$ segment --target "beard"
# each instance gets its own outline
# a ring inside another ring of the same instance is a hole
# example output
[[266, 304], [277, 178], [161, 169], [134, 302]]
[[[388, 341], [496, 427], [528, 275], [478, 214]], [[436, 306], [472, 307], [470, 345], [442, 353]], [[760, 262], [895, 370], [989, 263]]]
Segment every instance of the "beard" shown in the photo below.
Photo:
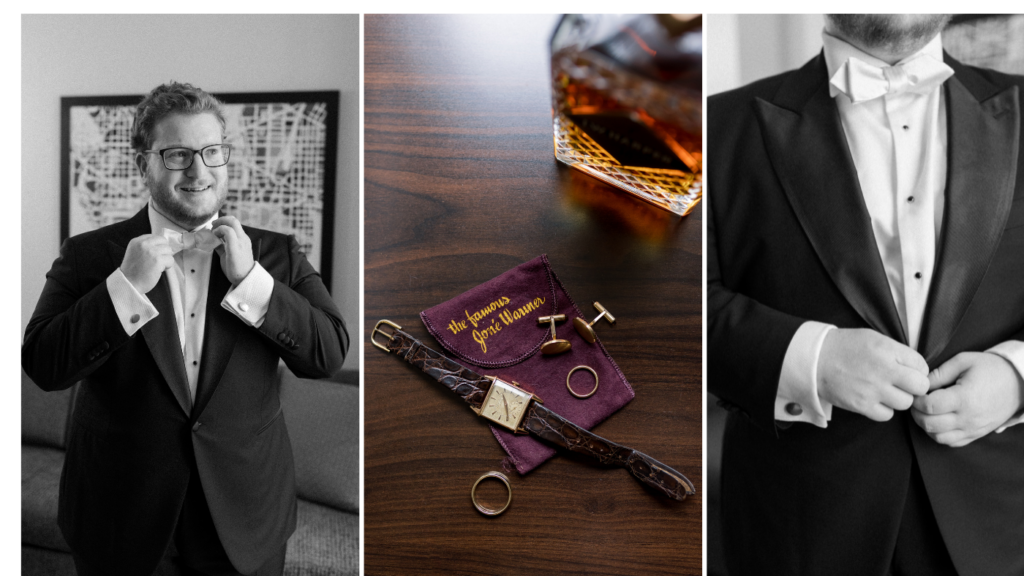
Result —
[[865, 47], [893, 54], [904, 53], [936, 36], [949, 23], [950, 15], [901, 15], [879, 14], [830, 14], [825, 17], [844, 38], [855, 40]]
[[227, 195], [227, 184], [226, 179], [216, 179], [209, 183], [209, 189], [199, 194], [193, 195], [178, 191], [162, 183], [153, 181], [147, 178], [147, 182], [151, 199], [154, 203], [154, 207], [163, 215], [186, 230], [190, 230], [206, 222], [219, 211]]

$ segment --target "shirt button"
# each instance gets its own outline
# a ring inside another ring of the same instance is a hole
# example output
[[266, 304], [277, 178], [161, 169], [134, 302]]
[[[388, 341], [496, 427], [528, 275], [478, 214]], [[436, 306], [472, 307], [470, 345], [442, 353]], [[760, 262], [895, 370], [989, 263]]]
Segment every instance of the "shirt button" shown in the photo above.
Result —
[[790, 402], [784, 407], [787, 413], [792, 416], [797, 416], [801, 415], [803, 411], [801, 406], [794, 402]]
[[903, 125], [903, 127], [902, 127], [904, 131], [908, 131], [909, 130], [909, 126], [907, 125]]
[[138, 314], [133, 314], [130, 318], [130, 322], [133, 324], [138, 322], [140, 319], [140, 315]]
[[911, 196], [907, 198], [907, 200], [909, 203], [913, 203], [915, 199], [915, 197], [913, 196]]
[[197, 361], [193, 361], [193, 364], [194, 366], [197, 365], [198, 362]]
[[922, 277], [922, 273], [920, 272], [916, 272], [914, 275], [915, 279], [921, 279]]
[[241, 311], [246, 313], [249, 309], [249, 305], [244, 302], [240, 302], [238, 306]]

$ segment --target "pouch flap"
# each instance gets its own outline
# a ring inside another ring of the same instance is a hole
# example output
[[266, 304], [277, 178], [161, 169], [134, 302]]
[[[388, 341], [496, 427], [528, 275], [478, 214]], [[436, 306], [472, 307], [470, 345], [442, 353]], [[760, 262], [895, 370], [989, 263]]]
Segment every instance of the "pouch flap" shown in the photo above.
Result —
[[[421, 312], [420, 316], [428, 331], [452, 356], [476, 365], [495, 368], [514, 365], [537, 353], [544, 342], [550, 339], [550, 328], [548, 324], [538, 324], [538, 318], [555, 314], [558, 307], [556, 286], [552, 271], [545, 257], [541, 256], [516, 267], [450, 300]], [[568, 321], [557, 324], [557, 331], [573, 330]]]

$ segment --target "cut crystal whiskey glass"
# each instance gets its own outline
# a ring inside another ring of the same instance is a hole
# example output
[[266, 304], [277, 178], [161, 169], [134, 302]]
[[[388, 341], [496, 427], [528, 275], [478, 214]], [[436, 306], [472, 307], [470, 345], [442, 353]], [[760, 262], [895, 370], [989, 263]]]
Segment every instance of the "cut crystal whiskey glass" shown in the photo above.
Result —
[[701, 98], [702, 27], [700, 15], [650, 15], [616, 16], [565, 15], [558, 24], [551, 41], [554, 147], [557, 160], [676, 214], [685, 216], [698, 203], [702, 195]]

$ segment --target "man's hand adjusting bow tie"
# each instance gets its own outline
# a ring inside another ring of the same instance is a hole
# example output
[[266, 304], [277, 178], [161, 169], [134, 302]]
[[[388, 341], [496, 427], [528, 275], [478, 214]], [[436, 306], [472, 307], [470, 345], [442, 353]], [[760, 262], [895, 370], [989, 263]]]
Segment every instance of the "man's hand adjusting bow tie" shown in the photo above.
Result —
[[151, 291], [159, 281], [162, 273], [174, 265], [173, 253], [167, 239], [161, 235], [151, 234], [146, 234], [132, 239], [128, 245], [120, 269], [125, 278], [132, 284], [139, 293], [145, 294]]
[[212, 221], [212, 233], [223, 243], [216, 248], [220, 260], [220, 264], [223, 272], [233, 286], [237, 286], [249, 273], [253, 269], [255, 262], [253, 258], [251, 241], [244, 231], [238, 219], [233, 216], [224, 216]]
[[926, 94], [934, 89], [955, 73], [949, 66], [930, 56], [922, 54], [909, 61], [895, 65], [879, 68], [851, 56], [837, 71], [830, 80], [830, 84], [845, 94], [856, 104], [886, 95], [907, 92]]

